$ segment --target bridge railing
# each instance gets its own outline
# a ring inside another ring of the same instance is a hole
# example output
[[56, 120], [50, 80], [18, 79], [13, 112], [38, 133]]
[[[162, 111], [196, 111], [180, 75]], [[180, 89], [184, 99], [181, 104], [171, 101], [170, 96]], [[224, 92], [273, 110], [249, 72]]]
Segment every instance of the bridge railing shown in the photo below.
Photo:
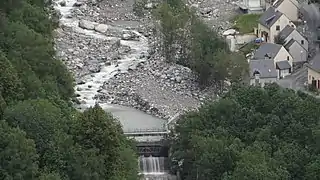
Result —
[[155, 132], [153, 133], [160, 132], [166, 132], [166, 129], [158, 128], [137, 128], [133, 129], [130, 129], [124, 132], [125, 134], [136, 133], [148, 133], [153, 132], [151, 133]]
[[133, 140], [134, 138], [137, 142], [142, 143], [143, 143], [158, 142], [163, 140], [166, 139], [162, 136], [148, 137], [149, 136], [145, 137], [147, 136], [143, 137], [134, 137]]

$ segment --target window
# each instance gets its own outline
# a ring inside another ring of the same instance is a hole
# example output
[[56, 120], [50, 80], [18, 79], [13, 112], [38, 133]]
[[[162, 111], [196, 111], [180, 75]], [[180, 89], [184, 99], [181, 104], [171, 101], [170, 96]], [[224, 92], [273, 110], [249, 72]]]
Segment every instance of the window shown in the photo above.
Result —
[[278, 24], [276, 27], [277, 32], [278, 31], [280, 30], [280, 26]]
[[304, 45], [304, 40], [301, 40], [301, 44]]
[[290, 59], [288, 55], [287, 58], [288, 62]]

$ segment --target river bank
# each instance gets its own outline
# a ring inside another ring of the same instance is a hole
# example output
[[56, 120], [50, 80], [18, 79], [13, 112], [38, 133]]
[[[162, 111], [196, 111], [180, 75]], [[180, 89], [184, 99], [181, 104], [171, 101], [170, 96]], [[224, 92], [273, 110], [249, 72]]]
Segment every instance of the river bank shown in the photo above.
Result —
[[[60, 27], [56, 32], [57, 36], [56, 41], [56, 49], [59, 57], [73, 74], [76, 80], [76, 84], [75, 91], [77, 96], [79, 107], [84, 108], [92, 106], [96, 103], [109, 104], [115, 104], [133, 107], [137, 109], [159, 117], [167, 119], [186, 108], [198, 106], [203, 97], [199, 96], [196, 87], [192, 87], [194, 77], [190, 71], [184, 67], [168, 65], [160, 57], [154, 56], [151, 59], [149, 53], [150, 51], [149, 42], [152, 37], [148, 37], [151, 33], [151, 29], [146, 28], [144, 19], [140, 21], [127, 13], [133, 13], [131, 3], [131, 10], [124, 7], [130, 7], [130, 3], [122, 6], [123, 12], [118, 11], [112, 12], [112, 8], [107, 10], [106, 6], [94, 4], [91, 1], [61, 0], [56, 2], [56, 9], [61, 12]], [[156, 81], [155, 77], [161, 77], [162, 81]], [[165, 73], [158, 70], [163, 69], [167, 70]], [[151, 71], [153, 77], [149, 76]]]
[[[195, 75], [187, 68], [174, 64], [169, 64], [157, 53], [158, 43], [152, 35], [152, 22], [149, 15], [143, 18], [136, 17], [133, 12], [133, 8], [134, 0], [124, 1], [119, 2], [117, 1], [99, 2], [91, 0], [60, 0], [56, 2], [56, 7], [61, 13], [60, 27], [57, 31], [56, 46], [59, 58], [62, 59], [68, 68], [73, 74], [76, 80], [76, 86], [75, 90], [78, 101], [78, 106], [84, 108], [92, 106], [96, 103], [121, 105], [131, 107], [161, 118], [168, 119], [178, 113], [198, 108], [208, 96], [213, 97], [215, 89], [200, 90], [197, 84]], [[217, 21], [220, 16], [216, 14], [210, 13], [205, 16]], [[197, 8], [204, 6], [204, 0]], [[225, 7], [235, 7], [232, 1], [231, 5]], [[199, 13], [205, 10], [200, 8]]]

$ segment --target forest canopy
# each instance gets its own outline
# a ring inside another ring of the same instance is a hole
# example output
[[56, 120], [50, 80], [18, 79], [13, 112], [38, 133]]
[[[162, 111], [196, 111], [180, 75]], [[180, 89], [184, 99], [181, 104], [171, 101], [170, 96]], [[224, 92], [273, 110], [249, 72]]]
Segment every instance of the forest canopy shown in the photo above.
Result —
[[191, 112], [184, 116], [179, 120], [172, 137], [172, 155], [171, 159], [173, 171], [180, 171], [183, 180], [263, 180], [283, 180], [287, 179], [312, 180], [318, 180], [320, 177], [320, 148], [319, 144], [320, 127], [319, 122], [320, 118], [320, 101], [313, 97], [304, 93], [278, 87], [275, 83], [263, 89], [258, 87], [234, 87], [218, 101], [209, 103], [200, 108], [199, 112]]
[[0, 0], [0, 157], [1, 161], [0, 168], [0, 179], [7, 180], [103, 180], [138, 180], [137, 158], [133, 149], [133, 143], [124, 136], [119, 122], [98, 106], [92, 107], [81, 113], [74, 109], [70, 101], [73, 97], [74, 93], [73, 79], [62, 62], [55, 58], [55, 53], [53, 39], [53, 30], [57, 25], [49, 18], [50, 4], [44, 4], [44, 0]]
[[[0, 174], [0, 179], [9, 180], [139, 180], [137, 158], [134, 151], [134, 144], [124, 136], [119, 122], [97, 105], [81, 112], [73, 108], [70, 101], [74, 95], [74, 86], [72, 77], [60, 60], [55, 57], [53, 31], [57, 24], [49, 18], [49, 4], [45, 4], [43, 0], [0, 0]], [[184, 180], [320, 180], [320, 127], [319, 123], [320, 111], [320, 100], [303, 93], [281, 88], [273, 84], [264, 88], [235, 86], [219, 100], [205, 104], [197, 111], [188, 113], [181, 117], [171, 136], [171, 165], [173, 172], [179, 172]], [[247, 65], [242, 59], [225, 48], [225, 42], [213, 31], [207, 27], [178, 0], [165, 2], [157, 9], [156, 16], [160, 21], [163, 44], [162, 50], [168, 61], [183, 64], [198, 74], [201, 83], [205, 85], [211, 81], [222, 81], [226, 79], [237, 80], [236, 76], [245, 74]], [[191, 36], [193, 41], [185, 41]], [[180, 52], [180, 56], [176, 56], [175, 52]]]

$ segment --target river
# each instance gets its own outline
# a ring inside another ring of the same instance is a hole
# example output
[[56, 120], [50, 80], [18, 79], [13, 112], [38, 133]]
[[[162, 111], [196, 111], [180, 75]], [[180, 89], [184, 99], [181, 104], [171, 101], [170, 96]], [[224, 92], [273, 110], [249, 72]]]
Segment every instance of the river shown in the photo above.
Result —
[[[133, 33], [137, 33], [140, 37], [139, 41], [131, 41], [121, 40], [120, 43], [130, 47], [133, 52], [125, 55], [118, 60], [118, 65], [112, 64], [108, 66], [104, 65], [99, 72], [90, 74], [84, 77], [83, 77], [85, 84], [77, 84], [75, 88], [76, 93], [79, 95], [78, 100], [83, 103], [77, 107], [83, 110], [96, 104], [96, 100], [94, 98], [98, 93], [99, 88], [109, 79], [119, 73], [126, 72], [131, 66], [136, 66], [141, 62], [146, 60], [143, 55], [146, 55], [148, 50], [148, 39], [139, 33], [135, 31]], [[119, 120], [123, 127], [124, 132], [131, 131], [137, 129], [160, 129], [165, 130], [165, 125], [167, 121], [147, 114], [133, 108], [114, 105], [104, 103], [104, 104], [99, 103], [100, 106], [107, 111], [112, 113]], [[116, 37], [108, 37], [93, 30], [86, 30], [78, 27], [79, 19], [72, 17], [72, 13], [73, 5], [78, 0], [66, 0], [66, 6], [61, 6], [60, 2], [65, 0], [56, 0], [55, 7], [61, 14], [60, 23], [61, 25], [69, 27], [76, 33], [78, 33], [95, 38], [109, 40]], [[145, 175], [144, 180], [175, 180], [167, 172], [164, 167], [168, 158], [158, 157], [139, 157], [139, 164], [141, 173]], [[81, 88], [81, 92], [77, 90]]]

